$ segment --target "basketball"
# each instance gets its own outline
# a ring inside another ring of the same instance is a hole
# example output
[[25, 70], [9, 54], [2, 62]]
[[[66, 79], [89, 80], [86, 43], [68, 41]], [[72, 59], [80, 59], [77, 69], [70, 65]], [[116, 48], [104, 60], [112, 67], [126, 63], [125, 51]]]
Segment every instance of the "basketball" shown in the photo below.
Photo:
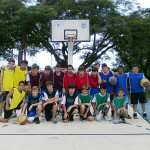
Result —
[[18, 117], [18, 124], [23, 125], [25, 125], [27, 121], [27, 116], [26, 115], [22, 115]]
[[117, 78], [115, 76], [111, 76], [109, 79], [109, 83], [112, 85], [116, 85], [117, 81]]
[[142, 79], [140, 82], [140, 86], [142, 87], [146, 87], [150, 86], [149, 84], [149, 80], [147, 79]]

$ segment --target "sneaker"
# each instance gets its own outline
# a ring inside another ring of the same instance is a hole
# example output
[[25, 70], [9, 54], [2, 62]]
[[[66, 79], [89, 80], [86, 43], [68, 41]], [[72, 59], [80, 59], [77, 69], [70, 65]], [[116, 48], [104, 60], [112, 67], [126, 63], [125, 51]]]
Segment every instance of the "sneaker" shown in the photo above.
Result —
[[70, 115], [69, 117], [70, 119], [69, 118], [70, 121], [74, 121], [73, 116]]
[[17, 116], [16, 111], [15, 113], [13, 110], [12, 115], [10, 118], [17, 118]]
[[59, 115], [59, 110], [57, 110], [56, 115]]
[[96, 114], [96, 121], [101, 122], [102, 120], [102, 112], [101, 110], [97, 116]]
[[120, 119], [118, 118], [117, 118], [113, 120], [113, 123], [116, 124], [120, 123]]
[[62, 111], [59, 111], [59, 115], [62, 116]]
[[96, 116], [95, 112], [93, 112], [93, 116]]
[[40, 124], [39, 118], [35, 117], [34, 121], [36, 124]]
[[57, 119], [55, 118], [52, 119], [54, 125], [55, 124], [57, 123]]
[[146, 121], [147, 119], [147, 113], [143, 113], [143, 117]]
[[108, 118], [108, 116], [104, 116], [104, 118], [106, 121], [110, 121], [112, 119]]
[[137, 114], [138, 113], [133, 113], [133, 117], [134, 119], [138, 119]]
[[86, 117], [85, 119], [82, 115], [80, 119], [82, 121], [86, 121]]
[[129, 115], [128, 114], [126, 118], [128, 119], [132, 119], [133, 118]]
[[126, 123], [125, 118], [121, 118], [122, 122], [122, 123]]
[[113, 119], [114, 115], [114, 111], [111, 111], [111, 116]]
[[41, 115], [41, 117], [45, 117], [45, 112], [42, 112]]

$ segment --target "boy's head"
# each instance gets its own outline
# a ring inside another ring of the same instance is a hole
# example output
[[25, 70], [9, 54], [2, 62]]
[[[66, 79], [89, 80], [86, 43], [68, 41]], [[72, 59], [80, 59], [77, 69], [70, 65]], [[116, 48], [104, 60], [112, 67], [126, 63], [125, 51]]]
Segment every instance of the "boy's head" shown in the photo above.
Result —
[[85, 70], [84, 66], [79, 66], [78, 71], [79, 71], [79, 75], [82, 76], [84, 76], [84, 70]]
[[38, 94], [38, 87], [37, 86], [33, 86], [32, 89], [32, 94], [35, 98]]
[[18, 87], [18, 88], [20, 91], [24, 90], [25, 84], [25, 82], [24, 81], [20, 81]]
[[31, 70], [31, 71], [33, 75], [37, 75], [39, 68], [40, 67], [36, 64], [33, 64]]
[[101, 95], [105, 95], [105, 94], [107, 90], [107, 86], [105, 85], [101, 85], [100, 90]]
[[89, 89], [88, 86], [83, 86], [82, 89], [82, 93], [83, 95], [87, 95]]
[[95, 76], [97, 75], [98, 71], [99, 70], [95, 67], [93, 67], [92, 70], [92, 75]]
[[48, 65], [46, 66], [45, 67], [45, 74], [48, 75], [50, 73], [51, 69], [52, 68]]
[[48, 81], [46, 82], [46, 86], [48, 90], [48, 91], [52, 91], [53, 89], [53, 82], [52, 81]]
[[57, 64], [55, 69], [58, 74], [61, 70], [61, 65], [59, 64]]
[[12, 69], [13, 69], [15, 62], [15, 60], [14, 59], [10, 59], [8, 63], [9, 68]]
[[119, 74], [122, 74], [124, 70], [124, 67], [121, 65], [119, 65], [118, 70]]
[[69, 94], [72, 95], [74, 94], [75, 90], [75, 85], [73, 84], [69, 84], [68, 89], [69, 87]]
[[22, 70], [26, 70], [27, 64], [28, 66], [28, 61], [27, 60], [23, 60], [21, 63], [21, 68]]
[[99, 70], [100, 66], [100, 65], [101, 64], [97, 63], [93, 66]]
[[106, 63], [103, 63], [102, 66], [102, 70], [105, 74], [106, 73], [108, 72], [108, 68]]
[[135, 74], [139, 73], [138, 72], [138, 66], [136, 65], [135, 64], [132, 68], [132, 72]]
[[71, 74], [72, 74], [73, 68], [73, 66], [72, 65], [68, 65], [67, 68], [68, 73]]
[[124, 89], [123, 88], [119, 88], [118, 91], [118, 95], [121, 99], [123, 97], [124, 93]]

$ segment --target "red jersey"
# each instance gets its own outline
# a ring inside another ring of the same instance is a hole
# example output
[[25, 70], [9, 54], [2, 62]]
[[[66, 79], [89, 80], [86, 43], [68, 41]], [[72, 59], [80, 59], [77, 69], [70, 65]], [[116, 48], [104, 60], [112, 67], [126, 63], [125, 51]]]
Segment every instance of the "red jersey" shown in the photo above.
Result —
[[75, 82], [75, 80], [76, 76], [73, 72], [71, 76], [67, 74], [69, 73], [68, 72], [69, 71], [65, 72], [64, 79], [64, 85], [65, 91], [68, 91], [68, 88], [69, 84], [74, 84]]
[[82, 77], [79, 76], [79, 73], [77, 73], [76, 78], [75, 85], [76, 89], [81, 90], [82, 90], [82, 86], [87, 86], [88, 84], [88, 73], [86, 72], [84, 72], [84, 76]]
[[89, 75], [89, 87], [99, 88], [98, 87], [98, 76], [94, 77], [91, 73], [91, 75]]

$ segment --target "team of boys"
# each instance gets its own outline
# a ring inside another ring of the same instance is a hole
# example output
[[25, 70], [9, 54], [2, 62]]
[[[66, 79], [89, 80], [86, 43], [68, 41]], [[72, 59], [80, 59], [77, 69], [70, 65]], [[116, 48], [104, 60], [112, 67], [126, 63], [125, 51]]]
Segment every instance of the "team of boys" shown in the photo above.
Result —
[[[72, 121], [75, 114], [80, 113], [80, 120], [84, 121], [85, 120], [93, 121], [93, 117], [90, 108], [93, 107], [96, 118], [97, 121], [101, 121], [103, 117], [106, 121], [110, 121], [107, 115], [111, 106], [111, 117], [113, 117], [113, 123], [119, 123], [121, 119], [125, 124], [125, 117], [131, 119], [127, 112], [127, 106], [128, 102], [127, 93], [127, 79], [129, 78], [130, 85], [131, 99], [131, 104], [133, 104], [133, 118], [138, 119], [136, 110], [138, 101], [140, 102], [142, 107], [143, 113], [143, 118], [147, 119], [147, 115], [145, 111], [145, 106], [146, 98], [144, 88], [140, 86], [141, 79], [145, 78], [143, 74], [138, 72], [138, 67], [133, 65], [132, 72], [124, 73], [123, 66], [119, 66], [117, 74], [109, 70], [106, 64], [102, 64], [102, 72], [98, 72], [100, 66], [98, 63], [93, 67], [91, 72], [88, 73], [84, 71], [84, 66], [80, 66], [77, 72], [74, 72], [72, 65], [68, 65], [66, 70], [61, 68], [61, 67], [58, 63], [53, 71], [50, 66], [46, 66], [44, 71], [40, 72], [38, 66], [35, 64], [32, 66], [30, 74], [26, 69], [28, 62], [25, 60], [22, 61], [21, 66], [14, 66], [15, 62], [13, 59], [10, 59], [7, 67], [2, 67], [1, 72], [0, 116], [2, 114], [2, 110], [4, 106], [4, 118], [0, 117], [0, 122], [8, 122], [11, 117], [16, 117], [16, 109], [21, 109], [21, 115], [24, 115], [27, 109], [27, 115], [29, 123], [35, 122], [36, 124], [40, 123], [39, 117], [43, 111], [45, 118], [48, 121], [52, 120], [54, 124], [57, 123], [56, 113], [62, 115], [62, 121], [65, 122]], [[109, 78], [114, 75], [117, 79], [117, 83], [115, 86], [115, 90], [116, 98], [114, 98], [114, 86], [109, 83]], [[63, 97], [63, 86], [65, 90]], [[90, 87], [90, 95], [89, 91], [88, 86]], [[39, 94], [39, 88], [41, 91]]]

